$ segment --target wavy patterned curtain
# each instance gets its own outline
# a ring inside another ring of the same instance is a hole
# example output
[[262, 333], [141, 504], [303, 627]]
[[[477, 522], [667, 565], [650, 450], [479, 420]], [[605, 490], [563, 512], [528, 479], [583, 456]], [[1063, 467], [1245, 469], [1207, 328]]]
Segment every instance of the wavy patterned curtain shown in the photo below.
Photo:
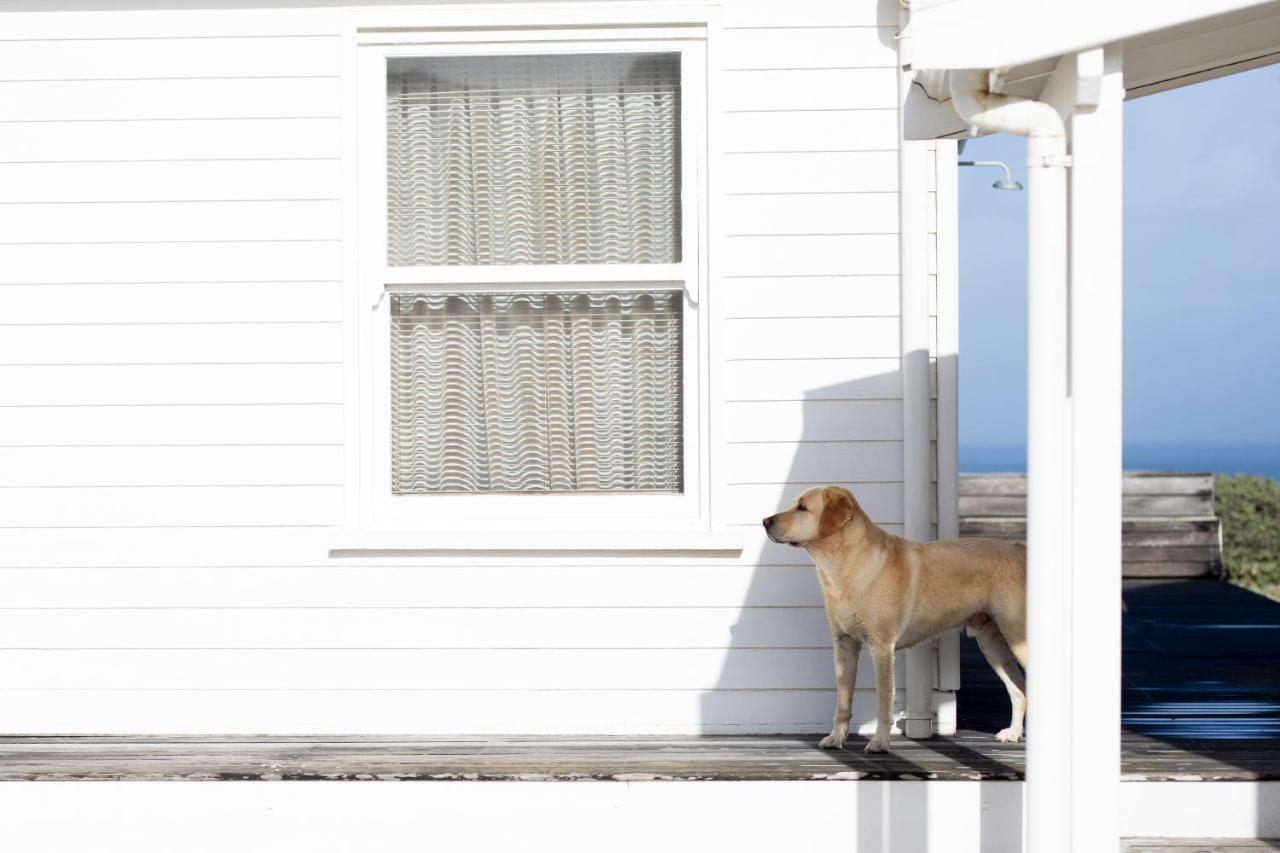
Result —
[[681, 491], [681, 292], [669, 291], [530, 294], [393, 294], [392, 299], [391, 366], [392, 370], [393, 490], [396, 494], [447, 492]]
[[388, 186], [388, 263], [393, 266], [533, 264], [667, 263], [680, 261], [679, 58], [673, 54], [419, 57], [389, 59], [387, 104]]
[[[394, 266], [667, 263], [679, 261], [679, 57], [673, 54], [551, 55], [392, 58], [388, 64], [388, 264]], [[558, 292], [555, 285], [532, 283], [524, 293], [514, 281], [499, 294], [436, 290], [391, 295], [392, 486], [394, 493], [627, 491], [678, 492], [682, 489], [682, 292], [636, 285], [624, 291]]]

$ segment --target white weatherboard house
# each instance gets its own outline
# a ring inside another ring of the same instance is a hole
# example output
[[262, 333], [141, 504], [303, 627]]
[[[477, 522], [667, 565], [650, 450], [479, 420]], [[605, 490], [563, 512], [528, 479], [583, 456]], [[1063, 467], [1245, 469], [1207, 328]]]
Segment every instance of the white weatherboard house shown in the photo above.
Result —
[[[812, 482], [847, 483], [879, 524], [904, 532], [904, 437], [930, 430], [927, 404], [903, 409], [901, 373], [895, 24], [874, 3], [607, 4], [603, 3], [7, 13], [0, 17], [0, 217], [3, 337], [3, 599], [0, 725], [6, 732], [634, 732], [817, 731], [831, 718], [831, 652], [817, 585], [805, 553], [766, 543], [759, 521]], [[929, 304], [942, 306], [916, 345], [951, 356], [954, 340], [954, 144], [947, 142], [918, 193]], [[955, 376], [947, 360], [938, 378], [938, 490], [914, 524], [928, 537], [930, 516], [955, 533]], [[953, 726], [954, 673], [933, 681], [942, 732]]]
[[[805, 553], [767, 543], [758, 522], [811, 483], [846, 484], [881, 526], [916, 539], [957, 535], [955, 136], [1001, 129], [1053, 137], [1032, 170], [1032, 641], [1029, 850], [1090, 849], [1117, 834], [1119, 620], [1070, 608], [1079, 563], [1119, 590], [1119, 107], [1122, 96], [1203, 79], [1278, 55], [1276, 3], [913, 2], [910, 15], [886, 0], [405, 4], [55, 0], [0, 5], [0, 731], [6, 734], [581, 735], [816, 732], [828, 726], [833, 704], [831, 652], [819, 592]], [[706, 784], [471, 785], [268, 788], [295, 839], [326, 840], [324, 819], [355, 802], [402, 817], [427, 809], [447, 836], [484, 801], [548, 826], [598, 806], [640, 821], [711, 819], [720, 842], [785, 849], [787, 835], [753, 835], [742, 814], [803, 808], [806, 839], [842, 839], [841, 814], [929, 828], [924, 838], [962, 850], [1020, 831], [1022, 783]], [[0, 799], [38, 822], [51, 801], [101, 821], [182, 821], [206, 808], [219, 827], [272, 825], [235, 786], [154, 785], [143, 808], [127, 786], [76, 788], [59, 802], [9, 788]], [[952, 634], [899, 658], [899, 727], [914, 738], [954, 732], [959, 640]], [[1068, 265], [1093, 347], [1073, 349], [1076, 428], [1064, 401]], [[1063, 118], [1004, 116], [992, 93], [1049, 100]], [[855, 721], [872, 722], [872, 666], [861, 666]], [[1096, 667], [1053, 657], [1079, 641]]]

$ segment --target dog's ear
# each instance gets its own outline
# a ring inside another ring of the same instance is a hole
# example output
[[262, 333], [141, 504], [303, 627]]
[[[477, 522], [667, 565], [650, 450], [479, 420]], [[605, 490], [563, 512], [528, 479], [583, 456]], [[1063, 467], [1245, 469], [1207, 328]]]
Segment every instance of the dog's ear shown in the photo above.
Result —
[[825, 538], [837, 532], [845, 526], [853, 519], [855, 512], [855, 503], [851, 493], [844, 489], [836, 487], [826, 487], [823, 492], [823, 510], [819, 524], [818, 538]]

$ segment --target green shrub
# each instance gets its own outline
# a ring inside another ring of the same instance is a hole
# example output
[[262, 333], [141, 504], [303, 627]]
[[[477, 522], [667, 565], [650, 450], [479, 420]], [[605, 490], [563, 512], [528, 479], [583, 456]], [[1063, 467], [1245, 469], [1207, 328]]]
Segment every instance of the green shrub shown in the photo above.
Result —
[[1280, 483], [1265, 477], [1236, 475], [1216, 477], [1217, 510], [1222, 523], [1225, 576], [1231, 582], [1276, 597], [1280, 594]]

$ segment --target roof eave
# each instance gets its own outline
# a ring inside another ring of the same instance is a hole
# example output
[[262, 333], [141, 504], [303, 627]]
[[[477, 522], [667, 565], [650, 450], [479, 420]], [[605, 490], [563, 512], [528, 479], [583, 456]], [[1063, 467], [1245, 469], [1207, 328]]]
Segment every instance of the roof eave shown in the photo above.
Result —
[[989, 69], [1013, 67], [1088, 49], [1257, 7], [1280, 7], [1276, 0], [1128, 0], [1119, 4], [1112, 0], [952, 0], [913, 10], [903, 37], [910, 39], [910, 61], [913, 69]]

